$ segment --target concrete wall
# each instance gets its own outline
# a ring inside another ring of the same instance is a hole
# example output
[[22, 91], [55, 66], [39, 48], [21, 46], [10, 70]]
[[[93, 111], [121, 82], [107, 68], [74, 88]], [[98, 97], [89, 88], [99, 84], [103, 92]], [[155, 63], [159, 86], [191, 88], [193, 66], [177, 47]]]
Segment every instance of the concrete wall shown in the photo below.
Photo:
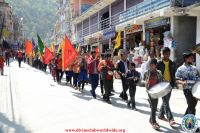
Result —
[[188, 50], [195, 46], [196, 44], [196, 25], [197, 19], [196, 17], [182, 16], [173, 16], [175, 17], [171, 17], [171, 31], [174, 38], [177, 43], [176, 55], [177, 59], [177, 65], [181, 65], [183, 61], [182, 56], [183, 51]]

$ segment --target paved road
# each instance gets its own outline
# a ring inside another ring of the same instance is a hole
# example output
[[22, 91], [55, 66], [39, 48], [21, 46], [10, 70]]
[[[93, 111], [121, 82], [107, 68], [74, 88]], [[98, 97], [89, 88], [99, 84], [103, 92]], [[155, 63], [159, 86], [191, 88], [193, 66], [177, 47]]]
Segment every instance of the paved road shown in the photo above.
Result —
[[[84, 93], [81, 93], [65, 85], [63, 80], [63, 84], [59, 85], [53, 81], [50, 75], [35, 69], [23, 63], [21, 68], [18, 67], [17, 62], [13, 61], [9, 67], [5, 67], [5, 75], [0, 77], [0, 133], [66, 133], [65, 129], [74, 129], [81, 128], [87, 129], [91, 128], [102, 129], [109, 128], [123, 129], [127, 133], [155, 133], [159, 131], [153, 130], [148, 122], [149, 118], [150, 110], [147, 100], [147, 95], [144, 88], [138, 87], [136, 94], [136, 105], [139, 111], [134, 111], [127, 108], [126, 103], [118, 97], [121, 90], [121, 84], [119, 80], [115, 80], [114, 87], [116, 91], [115, 95], [111, 98], [112, 106], [102, 101], [100, 97], [100, 90], [98, 87], [97, 92], [98, 96], [96, 100], [92, 98], [89, 92], [90, 86], [85, 87]], [[173, 90], [172, 96], [170, 102], [172, 111], [176, 121], [180, 124], [186, 108], [186, 103], [183, 94], [181, 90]], [[167, 124], [169, 123], [158, 120], [158, 121], [161, 126], [161, 130], [159, 132], [172, 133], [182, 132], [181, 128], [173, 129]], [[200, 105], [198, 102], [197, 111], [197, 118], [200, 118]], [[159, 106], [161, 101], [159, 100]]]

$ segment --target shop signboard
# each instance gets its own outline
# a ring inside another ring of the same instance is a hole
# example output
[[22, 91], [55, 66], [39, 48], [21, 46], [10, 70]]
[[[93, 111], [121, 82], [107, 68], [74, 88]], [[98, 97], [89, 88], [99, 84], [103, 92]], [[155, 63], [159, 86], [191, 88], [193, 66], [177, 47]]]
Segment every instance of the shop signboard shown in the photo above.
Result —
[[130, 25], [126, 27], [125, 26], [125, 30], [126, 34], [129, 34], [141, 31], [143, 30], [142, 27], [142, 25]]
[[162, 17], [158, 17], [150, 20], [148, 20], [144, 22], [145, 28], [146, 29], [154, 28], [157, 27], [166, 25], [170, 24], [170, 18]]
[[116, 35], [115, 27], [112, 27], [103, 31], [103, 39], [106, 40], [112, 38], [114, 38]]
[[11, 46], [12, 50], [18, 50], [19, 45], [16, 43], [15, 43]]

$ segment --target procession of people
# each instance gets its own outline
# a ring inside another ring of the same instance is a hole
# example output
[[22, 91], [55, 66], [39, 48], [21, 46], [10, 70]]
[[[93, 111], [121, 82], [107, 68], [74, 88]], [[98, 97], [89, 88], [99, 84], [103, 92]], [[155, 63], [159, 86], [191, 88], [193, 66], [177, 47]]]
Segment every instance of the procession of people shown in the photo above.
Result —
[[[156, 120], [156, 115], [159, 97], [162, 101], [161, 107], [159, 109], [158, 119], [168, 122], [171, 127], [175, 126], [177, 124], [174, 118], [173, 114], [174, 110], [171, 111], [169, 102], [173, 88], [177, 88], [177, 84], [181, 84], [183, 87], [183, 93], [187, 102], [188, 106], [186, 110], [185, 115], [190, 114], [196, 115], [196, 107], [198, 102], [198, 98], [194, 97], [192, 93], [192, 89], [195, 84], [200, 78], [197, 68], [193, 65], [194, 61], [194, 55], [191, 51], [187, 51], [183, 53], [183, 57], [184, 63], [177, 68], [176, 63], [169, 59], [171, 52], [168, 47], [164, 47], [161, 53], [163, 57], [159, 60], [155, 59], [151, 52], [149, 55], [151, 57], [149, 61], [145, 72], [143, 76], [141, 76], [142, 71], [138, 73], [136, 64], [127, 60], [128, 54], [126, 50], [120, 49], [118, 55], [121, 58], [116, 62], [113, 61], [113, 53], [109, 51], [104, 53], [100, 55], [96, 51], [92, 51], [89, 53], [85, 53], [82, 51], [77, 51], [78, 54], [75, 59], [69, 64], [65, 70], [63, 70], [62, 63], [62, 54], [58, 52], [59, 53], [53, 53], [53, 58], [45, 65], [43, 56], [34, 55], [31, 62], [32, 66], [45, 72], [46, 72], [46, 65], [47, 65], [52, 76], [53, 80], [59, 84], [64, 81], [62, 80], [64, 73], [66, 76], [66, 85], [67, 85], [84, 94], [84, 90], [85, 84], [91, 84], [91, 88], [90, 92], [92, 97], [95, 99], [97, 98], [96, 90], [100, 82], [102, 98], [107, 104], [112, 104], [112, 100], [110, 98], [113, 94], [114, 90], [113, 83], [114, 85], [115, 74], [119, 75], [122, 84], [122, 88], [119, 97], [127, 104], [127, 108], [137, 111], [137, 106], [135, 98], [137, 87], [140, 83], [144, 83], [146, 88], [149, 101], [149, 105], [151, 109], [150, 117], [149, 122], [155, 130], [159, 130], [160, 126]], [[161, 82], [165, 82], [169, 83], [171, 89], [166, 95], [155, 98], [149, 92], [150, 89]], [[23, 55], [21, 49], [17, 53], [17, 57], [19, 64], [20, 68]], [[1, 74], [3, 74], [3, 69], [5, 60], [1, 54], [0, 57], [0, 64]], [[128, 99], [127, 90], [129, 90], [129, 97]], [[199, 128], [197, 128], [196, 133], [199, 133]]]

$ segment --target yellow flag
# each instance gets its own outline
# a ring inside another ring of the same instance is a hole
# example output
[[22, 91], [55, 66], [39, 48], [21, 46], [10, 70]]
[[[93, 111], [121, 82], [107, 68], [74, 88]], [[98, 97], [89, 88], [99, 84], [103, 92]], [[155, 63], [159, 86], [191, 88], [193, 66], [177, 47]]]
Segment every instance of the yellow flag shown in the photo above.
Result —
[[121, 43], [121, 32], [122, 31], [118, 32], [118, 34], [116, 38], [116, 43], [114, 49], [116, 49], [120, 47]]
[[57, 52], [58, 54], [59, 52], [62, 48], [62, 47], [64, 44], [65, 42], [63, 37], [63, 40], [59, 45]]
[[33, 59], [35, 56], [35, 51], [33, 50], [32, 55]]
[[50, 49], [51, 52], [55, 52], [55, 47], [54, 43], [52, 43]]

